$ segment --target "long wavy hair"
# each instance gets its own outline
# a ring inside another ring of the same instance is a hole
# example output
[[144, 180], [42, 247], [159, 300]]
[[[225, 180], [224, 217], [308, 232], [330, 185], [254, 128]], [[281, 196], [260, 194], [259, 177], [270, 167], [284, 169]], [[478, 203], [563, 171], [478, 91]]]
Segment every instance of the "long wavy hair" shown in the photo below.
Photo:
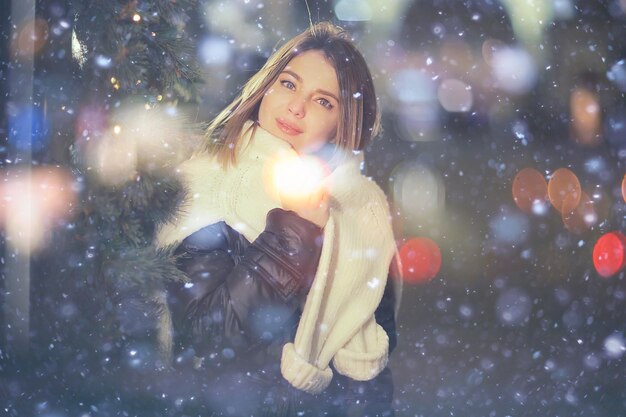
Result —
[[[328, 22], [322, 22], [311, 26], [307, 30], [293, 38], [272, 54], [264, 65], [243, 87], [239, 95], [221, 112], [210, 123], [206, 131], [207, 147], [209, 152], [215, 155], [225, 168], [236, 163], [239, 139], [243, 133], [244, 123], [249, 120], [257, 121], [260, 104], [265, 94], [290, 61], [299, 54], [312, 50], [321, 51], [334, 68], [337, 75], [340, 93], [340, 116], [338, 122], [336, 148], [347, 150], [362, 150], [380, 132], [380, 115], [373, 82], [370, 72], [364, 58], [343, 29]], [[257, 123], [253, 123], [249, 128], [256, 129]]]

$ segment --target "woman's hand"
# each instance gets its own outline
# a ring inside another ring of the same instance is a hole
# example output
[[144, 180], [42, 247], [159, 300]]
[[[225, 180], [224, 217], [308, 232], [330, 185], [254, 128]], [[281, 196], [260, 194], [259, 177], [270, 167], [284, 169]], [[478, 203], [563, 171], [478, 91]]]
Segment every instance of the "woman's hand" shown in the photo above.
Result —
[[301, 217], [315, 224], [320, 228], [324, 228], [329, 218], [328, 192], [325, 187], [320, 186], [318, 190], [309, 194], [304, 199], [301, 195], [296, 197], [288, 193], [280, 193], [281, 204], [283, 209], [293, 211]]

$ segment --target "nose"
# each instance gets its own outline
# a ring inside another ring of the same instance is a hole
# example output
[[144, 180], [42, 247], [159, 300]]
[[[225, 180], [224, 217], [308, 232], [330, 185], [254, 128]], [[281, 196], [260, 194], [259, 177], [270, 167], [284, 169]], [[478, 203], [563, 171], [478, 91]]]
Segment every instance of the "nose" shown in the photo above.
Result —
[[295, 117], [300, 118], [304, 117], [305, 113], [305, 100], [300, 97], [295, 97], [289, 102], [288, 107], [289, 112], [293, 114]]

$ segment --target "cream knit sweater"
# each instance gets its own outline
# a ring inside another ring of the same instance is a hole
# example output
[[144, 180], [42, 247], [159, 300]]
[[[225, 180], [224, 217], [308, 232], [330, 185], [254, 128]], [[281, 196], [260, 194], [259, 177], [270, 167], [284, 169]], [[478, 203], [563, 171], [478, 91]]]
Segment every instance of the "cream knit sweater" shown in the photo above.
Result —
[[[323, 247], [314, 282], [307, 296], [294, 342], [284, 345], [281, 363], [282, 375], [296, 388], [311, 393], [319, 393], [327, 387], [333, 377], [329, 364], [331, 360], [338, 372], [356, 380], [368, 380], [373, 378], [386, 366], [388, 357], [388, 336], [374, 318], [374, 312], [380, 302], [386, 283], [389, 265], [396, 249], [390, 222], [390, 215], [385, 195], [375, 183], [360, 173], [361, 155], [346, 155], [328, 178], [330, 197], [329, 219], [324, 229]], [[281, 154], [295, 153], [288, 143], [257, 127], [254, 134], [249, 121], [244, 128], [236, 165], [224, 170], [214, 157], [209, 155], [195, 156], [178, 167], [181, 179], [189, 194], [178, 216], [171, 222], [160, 227], [156, 239], [156, 246], [163, 247], [179, 244], [186, 237], [206, 226], [222, 220], [253, 242], [265, 228], [266, 215], [271, 209], [280, 207], [279, 197], [267, 185], [267, 161]]]

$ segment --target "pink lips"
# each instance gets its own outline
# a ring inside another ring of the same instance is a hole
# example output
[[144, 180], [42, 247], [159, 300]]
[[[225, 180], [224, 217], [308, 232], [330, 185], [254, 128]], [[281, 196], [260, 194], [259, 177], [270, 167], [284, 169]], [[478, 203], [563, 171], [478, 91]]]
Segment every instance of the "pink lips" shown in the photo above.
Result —
[[301, 130], [294, 126], [288, 123], [282, 119], [277, 117], [276, 121], [279, 128], [286, 134], [294, 136], [302, 133], [302, 130]]

